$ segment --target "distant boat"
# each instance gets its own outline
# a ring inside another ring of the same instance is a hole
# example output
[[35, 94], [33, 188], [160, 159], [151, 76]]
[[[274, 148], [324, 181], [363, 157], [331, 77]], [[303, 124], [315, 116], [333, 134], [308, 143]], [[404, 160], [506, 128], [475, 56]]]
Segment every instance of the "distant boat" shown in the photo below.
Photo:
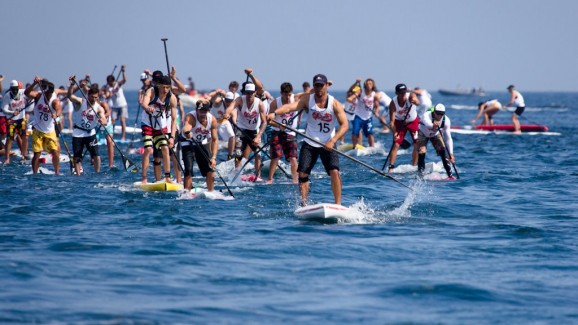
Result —
[[438, 91], [441, 95], [448, 96], [475, 96], [473, 97], [480, 96], [485, 96], [488, 94], [481, 88], [473, 88], [470, 90], [458, 87], [458, 88], [453, 90], [445, 89], [439, 89]]

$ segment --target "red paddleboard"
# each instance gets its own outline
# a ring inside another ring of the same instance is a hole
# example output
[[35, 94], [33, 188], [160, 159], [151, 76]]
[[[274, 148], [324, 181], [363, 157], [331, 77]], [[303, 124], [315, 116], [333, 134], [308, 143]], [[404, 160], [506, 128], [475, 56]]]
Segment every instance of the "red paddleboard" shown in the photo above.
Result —
[[241, 180], [247, 182], [262, 182], [263, 180], [262, 178], [258, 178], [253, 174], [249, 175], [243, 175], [241, 176]]

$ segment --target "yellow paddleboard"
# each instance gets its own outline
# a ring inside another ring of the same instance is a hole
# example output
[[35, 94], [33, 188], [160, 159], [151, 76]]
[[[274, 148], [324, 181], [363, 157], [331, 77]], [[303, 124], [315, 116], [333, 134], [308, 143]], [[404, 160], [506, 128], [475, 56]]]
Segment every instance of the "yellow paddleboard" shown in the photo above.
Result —
[[[341, 151], [348, 151], [353, 149], [353, 145], [350, 143], [346, 144], [344, 144], [337, 147], [338, 150]], [[364, 145], [358, 144], [356, 145], [356, 149], [365, 149]]]
[[133, 185], [138, 188], [145, 191], [179, 191], [183, 189], [183, 188], [182, 184], [176, 183], [167, 183], [163, 180], [158, 182], [152, 183], [142, 184], [142, 182], [135, 182]]

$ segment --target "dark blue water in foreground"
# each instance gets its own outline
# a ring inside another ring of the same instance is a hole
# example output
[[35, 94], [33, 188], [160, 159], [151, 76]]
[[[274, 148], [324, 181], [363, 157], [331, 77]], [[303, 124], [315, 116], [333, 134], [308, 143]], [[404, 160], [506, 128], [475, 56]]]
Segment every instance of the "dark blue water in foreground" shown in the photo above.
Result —
[[[236, 201], [177, 200], [177, 193], [146, 193], [131, 188], [139, 176], [120, 169], [108, 171], [105, 151], [101, 149], [105, 173], [96, 175], [85, 162], [86, 175], [81, 178], [69, 176], [67, 164], [62, 165], [63, 176], [30, 175], [30, 166], [14, 164], [0, 167], [0, 323], [163, 324], [221, 323], [232, 324], [260, 323], [319, 324], [332, 323], [409, 324], [578, 324], [578, 191], [575, 184], [578, 177], [577, 131], [578, 93], [525, 93], [528, 108], [521, 122], [547, 124], [555, 134], [544, 135], [454, 134], [455, 152], [461, 181], [415, 183], [413, 172], [394, 175], [403, 182], [417, 187], [415, 193], [350, 161], [341, 158], [344, 205], [354, 205], [363, 217], [342, 224], [303, 224], [293, 216], [298, 189], [279, 176], [274, 186], [242, 184], [233, 187]], [[442, 97], [434, 93], [434, 102], [443, 101], [449, 108], [448, 113], [456, 125], [465, 125], [475, 116], [478, 99]], [[329, 183], [319, 164], [313, 177], [311, 198], [316, 201], [332, 201]], [[356, 157], [381, 169], [384, 154]], [[497, 122], [509, 123], [510, 113], [499, 112]], [[129, 125], [135, 120], [134, 93], [129, 93], [132, 103]], [[409, 164], [409, 154], [399, 155], [398, 164]], [[379, 135], [377, 140], [389, 146], [390, 135]], [[438, 161], [430, 147], [427, 162]], [[506, 101], [506, 92], [496, 96]], [[140, 164], [140, 156], [129, 157]]]

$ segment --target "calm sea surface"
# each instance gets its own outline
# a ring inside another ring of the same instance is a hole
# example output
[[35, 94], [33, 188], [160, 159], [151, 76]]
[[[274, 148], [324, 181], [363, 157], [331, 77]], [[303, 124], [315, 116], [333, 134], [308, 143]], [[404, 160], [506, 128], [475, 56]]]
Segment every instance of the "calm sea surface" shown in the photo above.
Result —
[[[131, 187], [140, 175], [125, 172], [117, 155], [116, 169], [108, 170], [105, 150], [101, 147], [104, 173], [94, 174], [87, 160], [83, 178], [68, 175], [68, 164], [62, 164], [63, 176], [31, 175], [29, 165], [0, 166], [0, 323], [101, 324], [246, 324], [258, 323], [321, 324], [578, 324], [578, 189], [577, 121], [578, 93], [524, 93], [528, 107], [521, 122], [545, 124], [554, 133], [516, 136], [509, 134], [454, 134], [456, 163], [462, 179], [454, 182], [416, 182], [412, 171], [393, 175], [401, 181], [416, 188], [413, 192], [351, 161], [341, 158], [344, 205], [354, 206], [361, 216], [339, 224], [302, 223], [293, 216], [299, 191], [280, 175], [272, 186], [241, 183], [231, 186], [237, 200], [223, 201], [177, 199], [177, 193], [145, 193]], [[454, 125], [467, 125], [476, 113], [478, 98], [442, 97], [434, 93], [434, 102], [445, 102]], [[311, 199], [317, 202], [333, 201], [328, 181], [319, 162], [312, 176]], [[392, 135], [376, 135], [384, 150], [357, 158], [380, 169]], [[133, 126], [136, 109], [136, 92], [126, 92], [130, 102], [129, 126]], [[510, 123], [511, 114], [503, 111], [496, 115], [496, 123]], [[398, 164], [409, 165], [410, 154], [400, 154]], [[439, 161], [429, 146], [427, 163]], [[492, 95], [504, 102], [508, 99], [506, 92]], [[128, 156], [141, 167], [139, 155]], [[119, 146], [126, 151], [128, 143]]]

